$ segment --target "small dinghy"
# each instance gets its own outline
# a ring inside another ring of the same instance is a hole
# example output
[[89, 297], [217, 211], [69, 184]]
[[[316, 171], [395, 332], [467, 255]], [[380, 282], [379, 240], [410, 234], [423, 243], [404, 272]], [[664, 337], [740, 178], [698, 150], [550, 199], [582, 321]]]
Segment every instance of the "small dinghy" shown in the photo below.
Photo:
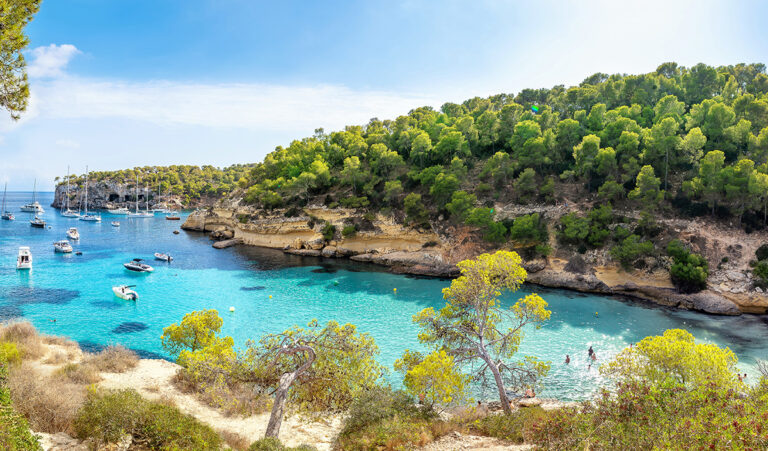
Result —
[[67, 236], [71, 239], [76, 241], [80, 239], [80, 236], [78, 231], [76, 227], [70, 227], [67, 232]]
[[120, 222], [116, 221], [111, 222], [111, 224], [113, 227], [120, 227]]
[[113, 292], [116, 297], [126, 300], [134, 301], [138, 300], [138, 293], [130, 288], [135, 287], [135, 285], [121, 285], [119, 286], [112, 287]]
[[43, 230], [46, 226], [46, 222], [42, 219], [36, 216], [35, 216], [33, 220], [30, 220], [30, 224], [32, 227], [39, 228], [43, 228]]
[[179, 214], [175, 212], [174, 212], [167, 214], [165, 218], [167, 220], [179, 220], [181, 219]]
[[73, 252], [73, 249], [69, 241], [65, 240], [61, 240], [53, 243], [54, 248], [55, 252], [60, 253], [69, 253]]
[[19, 248], [17, 260], [17, 269], [22, 270], [28, 270], [32, 268], [32, 255], [29, 247], [23, 246]]
[[164, 261], [169, 262], [173, 261], [173, 257], [168, 254], [160, 253], [154, 253], [154, 255], [155, 259]]
[[130, 262], [124, 263], [124, 267], [128, 270], [136, 272], [150, 272], [154, 271], [154, 268], [147, 264], [143, 263], [142, 264], [143, 260], [136, 258]]

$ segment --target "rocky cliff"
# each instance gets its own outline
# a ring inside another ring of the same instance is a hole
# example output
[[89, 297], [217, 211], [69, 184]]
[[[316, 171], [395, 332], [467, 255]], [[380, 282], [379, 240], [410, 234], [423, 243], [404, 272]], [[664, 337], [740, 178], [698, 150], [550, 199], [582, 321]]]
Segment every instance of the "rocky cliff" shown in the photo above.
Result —
[[[388, 266], [395, 272], [432, 276], [451, 277], [458, 274], [455, 263], [496, 248], [482, 240], [469, 227], [447, 225], [435, 231], [417, 230], [402, 225], [392, 217], [346, 209], [331, 209], [321, 206], [311, 206], [301, 209], [266, 211], [224, 203], [216, 208], [199, 209], [188, 217], [182, 228], [207, 233], [223, 247], [239, 243], [281, 249], [288, 253], [325, 258], [342, 258]], [[727, 233], [712, 226], [694, 221], [678, 221], [667, 225], [674, 234], [689, 241], [694, 249], [709, 258], [712, 270], [709, 289], [695, 294], [680, 294], [671, 283], [664, 259], [649, 258], [642, 269], [625, 272], [609, 259], [604, 250], [589, 251], [582, 255], [573, 250], [558, 247], [553, 237], [550, 243], [555, 251], [547, 258], [531, 259], [525, 262], [529, 282], [545, 286], [637, 298], [676, 308], [690, 309], [715, 314], [767, 313], [768, 295], [754, 286], [748, 266], [749, 257], [762, 242], [768, 242], [768, 233], [748, 235], [732, 229]], [[514, 216], [536, 211], [536, 207], [500, 207], [500, 214]], [[542, 212], [552, 225], [565, 211], [563, 207], [547, 207]], [[344, 236], [341, 231], [353, 227], [357, 230]], [[336, 230], [330, 233], [328, 225]]]
[[[89, 182], [88, 191], [88, 209], [110, 209], [122, 207], [135, 208], [136, 195], [135, 185], [106, 181]], [[198, 205], [184, 205], [180, 196], [166, 194], [160, 195], [155, 192], [146, 192], [140, 188], [138, 196], [141, 210], [146, 208], [147, 195], [149, 199], [149, 208], [182, 208], [193, 207]], [[70, 208], [76, 210], [84, 206], [85, 198], [85, 186], [71, 185], [69, 189], [69, 202]], [[58, 185], [55, 191], [54, 200], [51, 206], [55, 208], [66, 207], [67, 185]]]

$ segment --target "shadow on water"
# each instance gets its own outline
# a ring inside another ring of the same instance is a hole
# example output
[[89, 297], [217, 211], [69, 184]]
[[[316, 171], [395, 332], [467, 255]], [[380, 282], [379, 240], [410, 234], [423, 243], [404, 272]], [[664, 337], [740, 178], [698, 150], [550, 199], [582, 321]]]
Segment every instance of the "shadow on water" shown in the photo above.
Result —
[[123, 334], [139, 332], [148, 329], [148, 325], [144, 323], [140, 322], [124, 322], [119, 325], [111, 331], [114, 334]]
[[113, 301], [108, 301], [100, 300], [98, 301], [91, 301], [90, 304], [96, 307], [110, 310], [114, 310], [122, 308], [125, 304], [120, 303]]
[[[106, 345], [87, 340], [82, 340], [77, 343], [83, 351], [91, 353], [97, 353], [102, 351], [110, 345]], [[155, 359], [171, 361], [174, 361], [167, 356], [157, 353], [140, 349], [130, 348], [129, 349], [137, 354], [140, 358], [147, 359]]]

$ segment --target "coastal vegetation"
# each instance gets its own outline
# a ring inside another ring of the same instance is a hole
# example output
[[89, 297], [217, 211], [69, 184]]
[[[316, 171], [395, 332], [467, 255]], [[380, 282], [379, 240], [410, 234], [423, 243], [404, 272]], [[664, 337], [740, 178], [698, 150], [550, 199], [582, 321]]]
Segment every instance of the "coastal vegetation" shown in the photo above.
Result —
[[27, 107], [30, 93], [25, 58], [23, 54], [29, 44], [29, 39], [24, 32], [26, 27], [39, 10], [41, 0], [3, 0], [1, 4], [2, 10], [0, 33], [0, 74], [0, 88], [3, 94], [0, 98], [0, 107], [8, 111], [13, 120], [18, 120]]

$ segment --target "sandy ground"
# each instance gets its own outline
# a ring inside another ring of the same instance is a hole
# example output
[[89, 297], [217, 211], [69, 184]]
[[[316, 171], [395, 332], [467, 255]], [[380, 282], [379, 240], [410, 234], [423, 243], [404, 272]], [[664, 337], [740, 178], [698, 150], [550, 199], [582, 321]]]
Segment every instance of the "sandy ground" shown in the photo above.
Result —
[[530, 445], [514, 445], [499, 439], [462, 434], [455, 432], [445, 436], [434, 442], [421, 448], [420, 451], [448, 451], [471, 450], [495, 451], [516, 450], [528, 450], [534, 448]]
[[[270, 413], [261, 414], [243, 418], [236, 416], [228, 417], [198, 401], [193, 395], [180, 392], [170, 381], [180, 367], [175, 364], [164, 360], [142, 359], [135, 368], [124, 373], [102, 373], [103, 380], [98, 384], [104, 388], [119, 389], [132, 388], [147, 398], [154, 400], [163, 399], [172, 401], [180, 410], [195, 417], [219, 431], [226, 431], [237, 434], [252, 442], [264, 436]], [[341, 420], [335, 417], [319, 422], [304, 422], [298, 417], [290, 417], [284, 420], [280, 432], [280, 441], [289, 446], [297, 446], [301, 444], [312, 444], [321, 451], [330, 449], [336, 434], [340, 428]]]

